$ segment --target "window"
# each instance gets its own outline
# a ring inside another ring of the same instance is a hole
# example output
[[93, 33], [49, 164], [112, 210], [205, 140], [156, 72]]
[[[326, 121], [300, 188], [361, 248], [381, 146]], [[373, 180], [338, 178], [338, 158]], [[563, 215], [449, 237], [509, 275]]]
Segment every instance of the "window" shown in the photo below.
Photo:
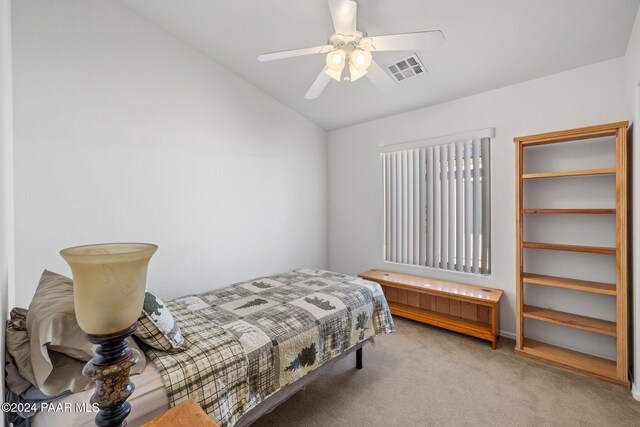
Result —
[[463, 138], [446, 137], [451, 142], [434, 144], [426, 141], [385, 147], [382, 154], [384, 177], [384, 202], [385, 206], [384, 255], [386, 261], [398, 263], [485, 275], [491, 273], [490, 144], [493, 129], [487, 129], [478, 136]]

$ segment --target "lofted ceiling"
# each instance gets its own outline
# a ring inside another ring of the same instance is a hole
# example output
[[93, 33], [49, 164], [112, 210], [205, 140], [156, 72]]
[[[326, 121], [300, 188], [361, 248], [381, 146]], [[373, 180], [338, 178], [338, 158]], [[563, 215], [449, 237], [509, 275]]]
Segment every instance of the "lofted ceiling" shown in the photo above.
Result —
[[[325, 57], [321, 54], [259, 64], [256, 58], [260, 53], [322, 45], [334, 31], [326, 0], [267, 0], [245, 1], [191, 0], [120, 0], [149, 20], [196, 48], [236, 74], [326, 129], [330, 130], [388, 115], [436, 104], [624, 55], [640, 0], [358, 0], [358, 30], [373, 35], [440, 29], [446, 37], [445, 46], [432, 50], [415, 52], [429, 72], [400, 84], [390, 93], [381, 93], [366, 79], [340, 83], [332, 81], [319, 99], [305, 100], [304, 95], [324, 65]], [[374, 58], [382, 67], [413, 52], [374, 52]]]

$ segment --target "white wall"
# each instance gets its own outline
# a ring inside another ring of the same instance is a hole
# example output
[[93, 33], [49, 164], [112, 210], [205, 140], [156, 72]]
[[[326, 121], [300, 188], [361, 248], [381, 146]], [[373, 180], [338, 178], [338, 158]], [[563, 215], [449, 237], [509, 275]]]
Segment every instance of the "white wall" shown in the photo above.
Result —
[[205, 291], [237, 281], [302, 266], [327, 267], [327, 239], [326, 132], [193, 49], [147, 21], [117, 1], [95, 0], [20, 1], [13, 3], [14, 47], [15, 177], [16, 304], [27, 307], [44, 268], [70, 273], [57, 251], [67, 246], [109, 241], [141, 241], [158, 243], [159, 250], [150, 263], [149, 287], [165, 297]]
[[633, 232], [634, 240], [633, 248], [634, 264], [634, 282], [633, 303], [634, 317], [633, 328], [635, 337], [634, 344], [634, 357], [632, 361], [634, 370], [633, 396], [640, 401], [640, 287], [637, 283], [640, 283], [640, 151], [639, 147], [640, 139], [640, 9], [636, 16], [635, 23], [627, 47], [625, 59], [626, 87], [629, 109], [629, 116], [634, 123], [633, 128], [633, 174], [634, 180], [633, 184], [634, 198], [633, 204], [634, 212], [634, 228]]
[[[329, 137], [329, 215], [330, 269], [353, 274], [376, 268], [495, 287], [506, 290], [501, 308], [502, 334], [512, 337], [515, 331], [515, 175], [513, 138], [517, 136], [623, 120], [628, 118], [625, 95], [623, 58], [619, 58], [566, 72], [476, 95], [428, 108], [388, 117], [330, 132]], [[494, 126], [497, 134], [492, 147], [492, 178], [493, 276], [485, 277], [385, 264], [382, 257], [383, 227], [380, 145], [452, 134]], [[580, 178], [575, 184], [561, 180], [550, 194], [551, 200], [542, 200], [539, 195], [530, 200], [531, 206], [537, 203], [552, 207], [582, 205], [615, 206], [614, 181], [610, 178]], [[615, 280], [614, 258], [591, 255], [579, 259], [573, 254], [529, 253], [529, 265], [549, 269], [540, 273], [561, 273], [594, 280]], [[613, 319], [616, 313], [612, 299], [553, 289], [536, 289], [529, 299], [545, 306], [570, 311], [574, 310]], [[572, 347], [607, 357], [615, 357], [615, 346], [612, 338], [557, 327], [550, 334], [551, 326], [527, 323], [528, 335], [552, 342], [570, 343]], [[538, 222], [529, 224], [529, 229], [554, 231], [547, 238], [559, 242], [565, 239], [585, 244], [606, 244], [613, 236], [613, 219], [594, 219], [596, 232], [584, 233], [585, 219], [575, 222], [555, 218], [544, 227]], [[584, 164], [608, 166], [613, 160], [613, 156], [604, 156], [596, 144], [585, 144], [580, 155]], [[568, 151], [559, 150], [558, 155], [565, 156], [565, 161], [556, 161], [549, 169], [563, 170], [571, 161]], [[540, 154], [534, 154], [528, 167], [541, 167]], [[539, 194], [532, 188], [530, 195]]]
[[[8, 290], [12, 272], [11, 266], [12, 262], [13, 236], [12, 216], [13, 208], [12, 185], [13, 157], [12, 110], [12, 82], [11, 39], [11, 5], [10, 0], [0, 0], [0, 319], [7, 319]], [[4, 374], [0, 379], [0, 400], [4, 403]], [[5, 327], [0, 332], [0, 348], [4, 349], [4, 337]], [[4, 350], [0, 354], [0, 366], [4, 366]], [[4, 425], [4, 415], [0, 419], [0, 427]]]

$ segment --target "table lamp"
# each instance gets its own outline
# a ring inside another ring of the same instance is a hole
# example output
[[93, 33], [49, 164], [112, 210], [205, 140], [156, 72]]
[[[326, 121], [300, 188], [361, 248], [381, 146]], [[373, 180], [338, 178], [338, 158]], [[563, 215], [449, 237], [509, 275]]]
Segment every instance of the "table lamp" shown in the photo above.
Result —
[[129, 348], [127, 339], [134, 331], [138, 325], [137, 321], [141, 314], [144, 300], [148, 263], [157, 249], [157, 245], [141, 243], [109, 243], [74, 247], [61, 250], [60, 254], [70, 266], [73, 273], [75, 314], [79, 325], [86, 334], [87, 340], [94, 344], [98, 344], [95, 357], [84, 366], [83, 374], [96, 382], [96, 389], [90, 401], [98, 404], [99, 411], [95, 419], [96, 425], [100, 427], [124, 427], [132, 406], [126, 401], [135, 388], [129, 379], [130, 368], [140, 360], [139, 351]]

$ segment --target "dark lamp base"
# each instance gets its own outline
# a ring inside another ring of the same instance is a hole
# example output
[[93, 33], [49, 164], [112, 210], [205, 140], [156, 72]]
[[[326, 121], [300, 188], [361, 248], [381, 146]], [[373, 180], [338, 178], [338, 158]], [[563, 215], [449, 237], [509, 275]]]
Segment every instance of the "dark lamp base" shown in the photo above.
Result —
[[126, 401], [134, 390], [134, 385], [129, 379], [130, 368], [140, 360], [140, 355], [138, 351], [130, 348], [127, 339], [138, 326], [137, 322], [127, 329], [113, 334], [98, 335], [86, 334], [87, 340], [94, 344], [98, 344], [97, 355], [86, 364], [83, 370], [84, 375], [93, 379], [96, 383], [96, 390], [91, 399], [91, 403], [97, 403], [100, 409], [95, 419], [97, 427], [123, 427], [127, 425], [126, 418], [131, 410], [131, 406]]

